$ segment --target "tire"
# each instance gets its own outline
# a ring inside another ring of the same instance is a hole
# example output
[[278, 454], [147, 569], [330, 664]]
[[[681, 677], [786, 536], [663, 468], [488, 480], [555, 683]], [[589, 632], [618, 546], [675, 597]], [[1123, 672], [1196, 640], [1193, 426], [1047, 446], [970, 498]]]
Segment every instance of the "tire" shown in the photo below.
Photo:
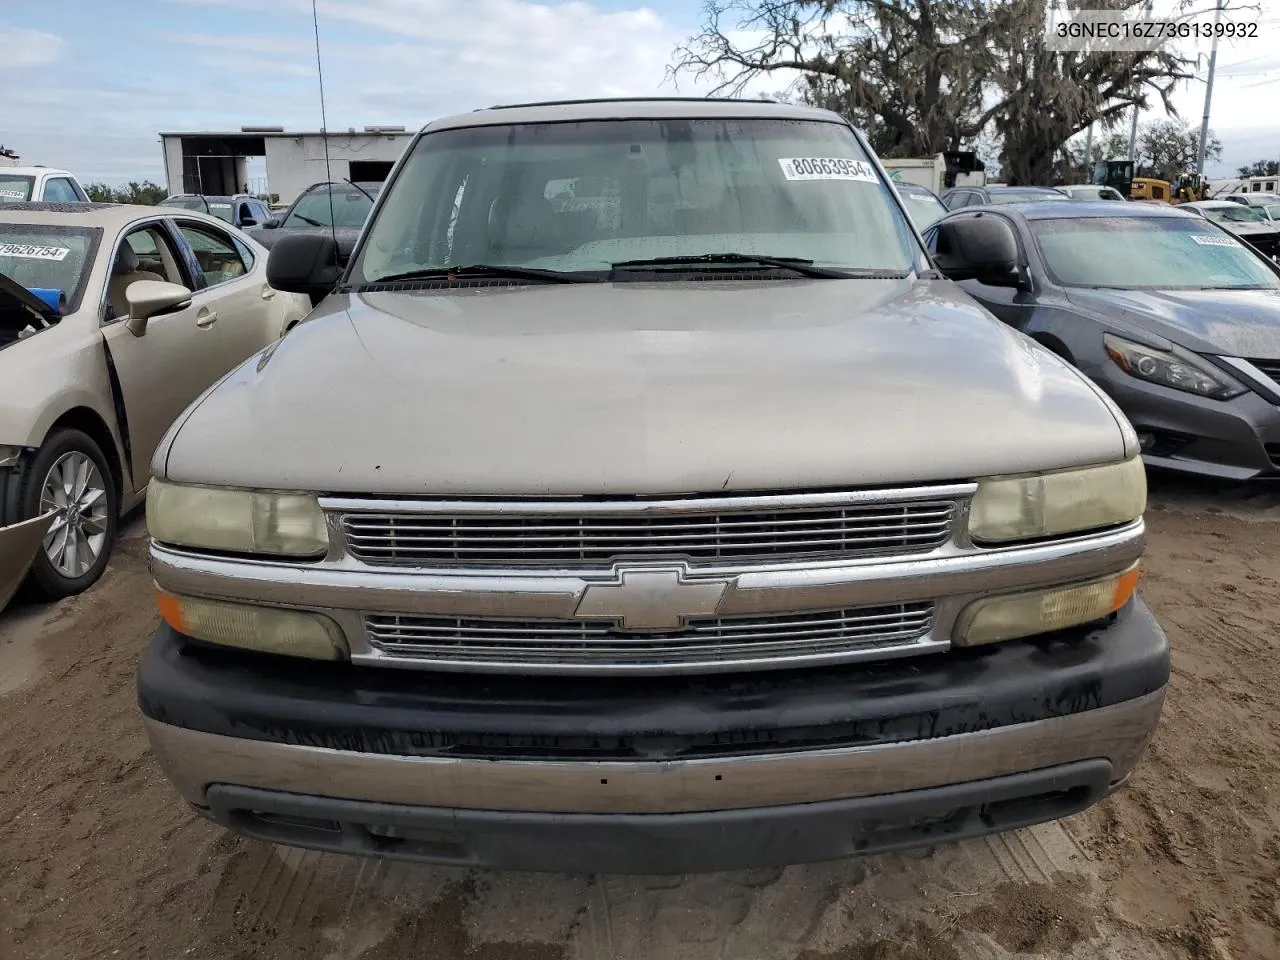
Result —
[[[116, 538], [119, 515], [119, 500], [108, 462], [98, 444], [88, 434], [72, 429], [63, 429], [51, 434], [26, 469], [21, 498], [21, 513], [24, 518], [37, 517], [52, 507], [63, 511], [33, 562], [23, 590], [32, 599], [54, 600], [83, 592], [100, 578], [106, 567]], [[70, 522], [66, 522], [65, 493], [60, 499], [56, 494], [70, 485], [74, 494], [76, 485], [86, 480], [84, 495], [80, 497], [79, 509], [70, 513]], [[59, 539], [59, 530], [68, 532]]]

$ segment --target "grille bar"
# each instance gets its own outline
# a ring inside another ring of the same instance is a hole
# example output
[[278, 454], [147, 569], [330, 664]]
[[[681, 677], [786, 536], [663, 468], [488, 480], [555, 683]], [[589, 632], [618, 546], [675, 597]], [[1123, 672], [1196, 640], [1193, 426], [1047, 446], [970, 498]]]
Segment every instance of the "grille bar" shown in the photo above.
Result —
[[606, 671], [613, 667], [713, 666], [750, 666], [753, 662], [887, 652], [917, 646], [927, 638], [934, 612], [932, 603], [908, 603], [783, 615], [697, 619], [678, 632], [663, 634], [624, 634], [607, 622], [581, 622], [557, 620], [508, 620], [480, 617], [367, 615], [364, 620], [370, 645], [387, 656], [420, 659], [456, 664], [536, 665], [553, 668], [594, 667]]
[[[786, 562], [844, 558], [883, 553], [916, 554], [934, 549], [949, 539], [957, 507], [955, 500], [925, 500], [896, 503], [875, 502], [785, 509], [751, 509], [749, 498], [734, 498], [733, 510], [659, 513], [637, 512], [630, 502], [611, 515], [595, 504], [586, 512], [579, 503], [562, 503], [563, 514], [548, 513], [545, 503], [534, 513], [469, 512], [463, 505], [455, 505], [456, 512], [343, 512], [338, 515], [349, 553], [365, 563], [396, 566], [497, 566], [513, 568], [566, 564], [606, 567], [625, 558], [662, 556], [698, 562], [751, 561]], [[773, 508], [776, 499], [760, 498]]]

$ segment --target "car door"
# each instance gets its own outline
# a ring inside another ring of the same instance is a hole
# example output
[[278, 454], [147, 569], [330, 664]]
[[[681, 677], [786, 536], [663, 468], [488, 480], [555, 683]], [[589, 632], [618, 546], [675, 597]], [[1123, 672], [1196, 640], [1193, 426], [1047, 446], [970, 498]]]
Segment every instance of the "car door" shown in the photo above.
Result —
[[[208, 306], [194, 299], [181, 308], [151, 317], [142, 337], [130, 332], [125, 323], [128, 308], [123, 295], [129, 284], [138, 280], [162, 280], [190, 287], [195, 281], [186, 269], [179, 248], [161, 217], [128, 227], [113, 243], [105, 243], [111, 277], [102, 294], [102, 331], [110, 366], [117, 380], [124, 407], [123, 427], [132, 473], [138, 488], [148, 480], [151, 457], [163, 434], [186, 407], [227, 369], [212, 346], [214, 334], [208, 322]], [[130, 248], [127, 256], [122, 249], [125, 244]]]
[[232, 232], [207, 222], [174, 217], [173, 226], [185, 253], [190, 269], [198, 273], [200, 287], [195, 294], [195, 302], [208, 311], [213, 328], [212, 345], [224, 372], [239, 364], [278, 337], [281, 332], [278, 313], [273, 304], [277, 294], [265, 281], [265, 263], [257, 261], [247, 244], [237, 243]]

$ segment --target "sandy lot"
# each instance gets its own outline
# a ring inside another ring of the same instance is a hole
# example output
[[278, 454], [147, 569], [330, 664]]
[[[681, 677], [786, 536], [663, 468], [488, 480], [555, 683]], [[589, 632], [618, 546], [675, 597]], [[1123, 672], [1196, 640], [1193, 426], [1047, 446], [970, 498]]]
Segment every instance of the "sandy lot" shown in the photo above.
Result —
[[1280, 957], [1280, 535], [1280, 493], [1156, 479], [1153, 489], [1144, 595], [1171, 636], [1175, 670], [1161, 730], [1128, 789], [1079, 817], [1002, 837], [909, 854], [739, 874], [657, 879], [503, 874], [382, 863], [292, 851], [231, 837], [184, 810], [150, 759], [134, 705], [133, 667], [154, 625], [141, 524], [133, 520], [107, 577], [88, 594], [53, 607], [17, 607], [0, 616], [0, 959], [125, 957], [302, 960], [558, 960], [730, 958], [734, 960], [950, 960], [1005, 957], [1234, 960]]

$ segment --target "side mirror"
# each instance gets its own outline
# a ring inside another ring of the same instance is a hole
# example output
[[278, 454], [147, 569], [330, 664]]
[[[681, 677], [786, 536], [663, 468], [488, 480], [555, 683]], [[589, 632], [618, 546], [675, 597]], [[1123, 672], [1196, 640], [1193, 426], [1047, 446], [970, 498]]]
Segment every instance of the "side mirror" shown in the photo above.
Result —
[[261, 225], [266, 229], [275, 229], [280, 227], [283, 222], [283, 216], [272, 216]]
[[938, 233], [934, 259], [940, 271], [949, 278], [956, 281], [974, 279], [984, 283], [1000, 286], [1018, 286], [1020, 282], [1018, 266], [1018, 246], [1011, 227], [1002, 218], [980, 214], [940, 222], [935, 225]]
[[183, 308], [190, 304], [193, 292], [181, 285], [162, 281], [142, 280], [131, 283], [124, 293], [129, 306], [129, 314], [126, 324], [131, 333], [139, 337], [143, 336], [146, 332], [149, 319], [155, 315]]
[[258, 224], [256, 219], [252, 217], [244, 217], [241, 221], [241, 228], [245, 228], [257, 226]]
[[334, 288], [343, 273], [345, 264], [331, 233], [318, 233], [289, 231], [272, 246], [268, 258], [266, 271], [268, 285], [279, 291], [309, 295], [315, 305]]

